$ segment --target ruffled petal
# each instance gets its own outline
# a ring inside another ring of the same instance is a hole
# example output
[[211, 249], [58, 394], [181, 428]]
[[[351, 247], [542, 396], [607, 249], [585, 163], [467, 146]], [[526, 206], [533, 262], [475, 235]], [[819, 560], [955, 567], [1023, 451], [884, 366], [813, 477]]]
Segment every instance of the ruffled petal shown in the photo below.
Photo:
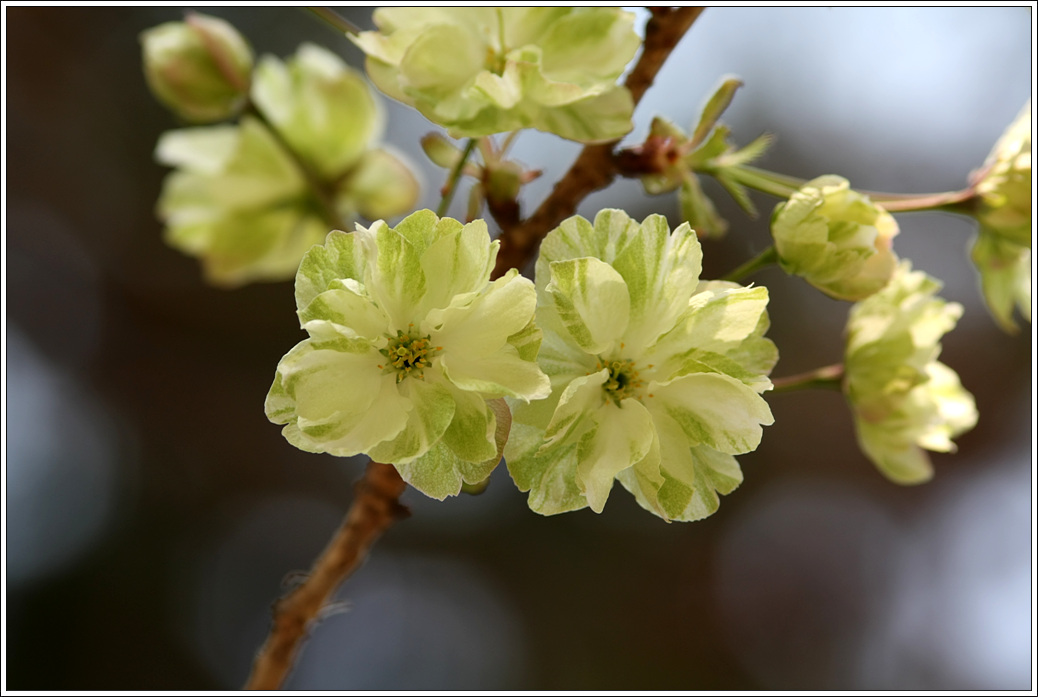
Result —
[[769, 407], [756, 391], [737, 380], [725, 375], [710, 373], [697, 373], [678, 378], [665, 384], [650, 384], [649, 389], [656, 401], [652, 406], [654, 411], [659, 410], [671, 417], [679, 424], [692, 445], [704, 444], [723, 453], [736, 454], [752, 451], [759, 445], [762, 433], [761, 425], [771, 425], [774, 421]]

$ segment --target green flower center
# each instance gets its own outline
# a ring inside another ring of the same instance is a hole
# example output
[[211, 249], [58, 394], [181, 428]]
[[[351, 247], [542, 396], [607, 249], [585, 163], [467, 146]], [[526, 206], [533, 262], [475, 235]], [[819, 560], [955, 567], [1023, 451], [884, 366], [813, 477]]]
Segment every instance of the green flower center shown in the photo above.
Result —
[[431, 359], [441, 351], [441, 347], [432, 347], [429, 334], [423, 337], [417, 336], [411, 324], [408, 333], [397, 330], [396, 336], [386, 334], [388, 341], [386, 348], [380, 349], [380, 353], [388, 359], [388, 365], [380, 366], [384, 373], [397, 372], [396, 383], [413, 374], [418, 379], [424, 378], [424, 369], [431, 365]]
[[599, 361], [598, 370], [604, 369], [608, 370], [608, 377], [603, 386], [606, 396], [619, 406], [623, 399], [634, 397], [640, 399], [639, 392], [645, 386], [645, 381], [640, 378], [633, 361], [625, 359], [619, 359], [610, 361]]

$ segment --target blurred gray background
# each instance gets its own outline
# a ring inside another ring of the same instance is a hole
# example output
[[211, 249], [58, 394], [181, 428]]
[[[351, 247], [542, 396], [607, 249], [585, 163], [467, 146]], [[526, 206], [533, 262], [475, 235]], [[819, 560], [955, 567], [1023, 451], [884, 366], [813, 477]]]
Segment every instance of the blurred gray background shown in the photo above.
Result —
[[[6, 7], [6, 493], [6, 677], [10, 690], [205, 690], [238, 688], [266, 631], [271, 603], [323, 547], [347, 509], [364, 462], [307, 454], [290, 447], [262, 411], [277, 360], [300, 339], [290, 283], [261, 284], [230, 292], [204, 286], [197, 262], [165, 246], [153, 210], [165, 170], [151, 160], [158, 134], [178, 124], [146, 91], [139, 63], [139, 31], [183, 15], [178, 8]], [[954, 455], [934, 455], [936, 479], [909, 489], [888, 483], [856, 449], [849, 413], [838, 393], [808, 392], [769, 396], [776, 419], [758, 451], [740, 458], [746, 481], [710, 520], [664, 525], [616, 487], [602, 516], [586, 511], [546, 519], [530, 512], [502, 466], [485, 495], [437, 502], [407, 493], [414, 516], [391, 529], [340, 595], [343, 610], [318, 625], [288, 686], [300, 689], [1032, 689], [1033, 544], [1032, 335], [1029, 324], [1018, 336], [1003, 335], [984, 311], [966, 250], [975, 226], [968, 220], [940, 214], [900, 214], [896, 251], [946, 283], [942, 296], [966, 306], [959, 328], [945, 337], [942, 357], [976, 396], [981, 420]], [[1028, 7], [960, 8], [712, 8], [696, 22], [635, 114], [634, 144], [658, 112], [687, 128], [722, 75], [735, 73], [746, 82], [724, 118], [741, 144], [768, 130], [779, 138], [762, 166], [806, 178], [838, 172], [859, 188], [910, 193], [959, 189], [1032, 93], [1032, 14]], [[839, 361], [847, 306], [772, 268], [752, 278], [771, 289], [772, 338], [782, 351], [775, 377]], [[300, 9], [204, 8], [235, 23], [259, 53], [289, 54], [303, 41], [319, 42], [360, 66], [358, 50]], [[733, 225], [726, 239], [705, 243], [705, 277], [718, 277], [769, 243], [765, 221], [775, 199], [757, 197], [765, 220], [748, 221], [712, 181], [706, 184]], [[425, 179], [421, 206], [435, 207], [444, 173], [423, 160], [416, 139], [435, 128], [417, 114], [387, 101], [387, 141], [408, 154]], [[546, 174], [526, 192], [533, 206], [578, 152], [576, 145], [531, 132], [517, 142], [515, 157]], [[678, 224], [676, 197], [646, 198], [633, 180], [589, 197], [580, 213], [621, 206], [637, 218], [659, 211]], [[357, 25], [371, 27], [369, 10], [342, 8]], [[463, 194], [451, 211], [463, 216]]]

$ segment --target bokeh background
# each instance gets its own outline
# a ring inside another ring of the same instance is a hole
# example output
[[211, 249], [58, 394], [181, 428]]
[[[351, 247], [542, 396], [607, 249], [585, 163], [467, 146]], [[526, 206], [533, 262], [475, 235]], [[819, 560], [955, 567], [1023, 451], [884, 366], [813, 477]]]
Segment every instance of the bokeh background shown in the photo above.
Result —
[[[260, 284], [229, 292], [205, 286], [197, 262], [165, 246], [153, 210], [166, 171], [151, 159], [158, 134], [178, 124], [146, 91], [139, 64], [139, 31], [183, 15], [179, 8], [6, 7], [5, 399], [6, 687], [13, 689], [232, 689], [241, 685], [267, 628], [271, 603], [316, 556], [348, 508], [364, 462], [303, 453], [289, 446], [262, 412], [278, 358], [301, 339], [290, 284]], [[288, 687], [317, 689], [1032, 689], [1033, 685], [1033, 332], [1004, 335], [985, 313], [966, 251], [975, 226], [966, 219], [937, 214], [901, 214], [897, 251], [946, 283], [942, 296], [966, 306], [957, 329], [945, 337], [942, 357], [976, 396], [981, 420], [954, 455], [935, 455], [936, 479], [923, 487], [903, 488], [889, 483], [857, 452], [849, 413], [837, 392], [802, 392], [768, 397], [776, 418], [758, 451], [740, 458], [746, 481], [706, 522], [667, 525], [643, 511], [617, 486], [602, 516], [586, 511], [546, 519], [530, 512], [502, 466], [484, 495], [437, 502], [407, 493], [413, 516], [391, 529], [339, 596], [341, 603], [314, 631]], [[917, 193], [959, 189], [1033, 92], [1031, 8], [789, 8], [710, 8], [685, 38], [636, 113], [635, 143], [658, 112], [687, 127], [723, 74], [735, 73], [746, 82], [724, 119], [742, 144], [766, 130], [779, 137], [763, 166], [803, 177], [839, 172], [858, 188]], [[772, 268], [752, 279], [771, 290], [772, 337], [782, 350], [775, 377], [838, 361], [847, 307]], [[290, 54], [302, 41], [318, 41], [360, 66], [359, 51], [301, 9], [204, 8], [235, 23], [259, 53]], [[705, 276], [718, 277], [769, 243], [765, 222], [748, 220], [709, 182], [733, 228], [724, 240], [705, 243]], [[424, 179], [422, 206], [435, 207], [443, 175], [416, 150], [417, 138], [435, 128], [418, 114], [388, 102], [386, 140], [409, 155]], [[528, 188], [527, 205], [536, 204], [577, 153], [577, 145], [532, 132], [521, 137], [514, 153], [546, 176]], [[619, 206], [638, 218], [659, 211], [678, 223], [675, 197], [646, 198], [637, 182], [623, 181], [585, 201], [581, 214]], [[357, 25], [371, 27], [368, 9], [341, 8]]]

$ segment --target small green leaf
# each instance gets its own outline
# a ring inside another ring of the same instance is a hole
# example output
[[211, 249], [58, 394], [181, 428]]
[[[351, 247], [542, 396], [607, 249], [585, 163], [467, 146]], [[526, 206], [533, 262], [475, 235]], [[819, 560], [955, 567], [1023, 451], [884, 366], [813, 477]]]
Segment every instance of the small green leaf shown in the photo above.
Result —
[[720, 117], [730, 104], [737, 89], [743, 85], [742, 81], [737, 78], [729, 78], [724, 80], [704, 106], [700, 120], [693, 132], [691, 140], [691, 147], [695, 148], [705, 139]]

